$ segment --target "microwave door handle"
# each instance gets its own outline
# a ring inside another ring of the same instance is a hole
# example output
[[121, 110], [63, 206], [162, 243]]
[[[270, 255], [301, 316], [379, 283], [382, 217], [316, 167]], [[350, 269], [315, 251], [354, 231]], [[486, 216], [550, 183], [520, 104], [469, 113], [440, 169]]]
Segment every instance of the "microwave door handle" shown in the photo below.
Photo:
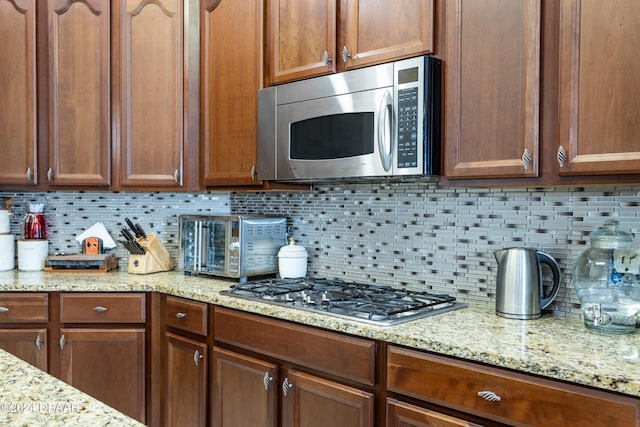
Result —
[[383, 168], [388, 172], [392, 166], [392, 157], [395, 147], [395, 117], [393, 109], [393, 99], [389, 91], [385, 91], [385, 92], [380, 103], [378, 114], [378, 147]]

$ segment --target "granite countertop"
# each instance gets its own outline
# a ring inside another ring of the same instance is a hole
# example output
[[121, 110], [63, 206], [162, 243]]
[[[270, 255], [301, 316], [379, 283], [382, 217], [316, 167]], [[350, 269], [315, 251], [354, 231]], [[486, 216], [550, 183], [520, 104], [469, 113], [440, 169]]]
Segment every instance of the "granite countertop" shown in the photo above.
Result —
[[388, 327], [380, 327], [323, 314], [257, 302], [219, 294], [236, 282], [232, 280], [186, 276], [178, 272], [166, 272], [147, 275], [134, 275], [123, 272], [101, 274], [29, 272], [0, 272], [0, 291], [155, 291], [323, 328], [465, 359], [583, 385], [640, 397], [640, 337], [638, 333], [626, 335], [609, 335], [591, 331], [585, 328], [580, 319], [545, 315], [541, 319], [524, 321], [503, 318], [495, 315], [493, 307], [472, 305], [467, 308]]
[[144, 426], [138, 422], [52, 376], [0, 349], [0, 425], [23, 426]]

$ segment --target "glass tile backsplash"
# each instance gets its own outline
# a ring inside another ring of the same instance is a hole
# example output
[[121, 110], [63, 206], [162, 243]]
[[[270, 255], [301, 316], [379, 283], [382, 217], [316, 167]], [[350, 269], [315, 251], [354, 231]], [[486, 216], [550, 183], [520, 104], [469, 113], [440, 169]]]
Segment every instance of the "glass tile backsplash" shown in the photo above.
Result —
[[[49, 253], [78, 253], [82, 248], [73, 238], [98, 221], [102, 222], [116, 241], [126, 216], [159, 236], [174, 258], [178, 253], [178, 214], [268, 213], [287, 216], [291, 233], [309, 252], [309, 274], [317, 277], [338, 278], [452, 294], [462, 301], [490, 305], [495, 304], [495, 277], [497, 265], [493, 252], [498, 249], [515, 246], [530, 247], [549, 253], [559, 262], [563, 276], [561, 288], [550, 308], [557, 315], [579, 316], [579, 301], [572, 286], [571, 272], [574, 261], [589, 244], [589, 233], [603, 224], [610, 216], [619, 219], [622, 229], [640, 234], [640, 186], [603, 187], [478, 189], [462, 188], [440, 188], [437, 182], [379, 183], [318, 185], [310, 192], [204, 193], [73, 192], [0, 193], [0, 198], [13, 196], [14, 212], [10, 231], [21, 238], [21, 222], [31, 203], [44, 203], [50, 242]], [[119, 244], [115, 253], [121, 257], [121, 268], [125, 269], [129, 254]]]

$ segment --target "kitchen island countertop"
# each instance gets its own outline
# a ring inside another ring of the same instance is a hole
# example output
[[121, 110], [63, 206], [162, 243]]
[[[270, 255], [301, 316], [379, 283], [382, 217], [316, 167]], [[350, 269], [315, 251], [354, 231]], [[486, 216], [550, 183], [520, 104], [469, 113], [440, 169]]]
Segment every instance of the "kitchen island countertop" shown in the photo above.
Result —
[[102, 292], [143, 291], [155, 291], [326, 329], [384, 341], [391, 343], [559, 380], [640, 397], [640, 337], [638, 333], [626, 335], [607, 335], [587, 330], [580, 319], [545, 315], [540, 319], [524, 321], [503, 318], [495, 315], [493, 307], [477, 305], [393, 326], [380, 327], [323, 314], [279, 306], [224, 295], [219, 292], [229, 289], [236, 281], [206, 277], [185, 276], [180, 272], [166, 272], [147, 275], [134, 275], [123, 272], [99, 273], [17, 272], [0, 272], [0, 291], [98, 291]]
[[21, 426], [142, 426], [144, 425], [123, 414], [54, 377], [0, 349], [0, 425]]

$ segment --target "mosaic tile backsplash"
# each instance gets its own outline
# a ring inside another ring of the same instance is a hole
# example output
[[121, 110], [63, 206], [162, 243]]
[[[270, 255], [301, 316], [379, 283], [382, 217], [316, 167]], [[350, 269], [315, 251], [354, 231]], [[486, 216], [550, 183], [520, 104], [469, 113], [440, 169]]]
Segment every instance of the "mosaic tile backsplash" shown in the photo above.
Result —
[[[530, 247], [549, 253], [559, 262], [563, 276], [560, 291], [549, 309], [558, 315], [579, 316], [579, 302], [572, 285], [571, 270], [577, 256], [589, 246], [589, 233], [613, 217], [620, 221], [622, 229], [640, 236], [640, 186], [569, 188], [476, 189], [464, 188], [440, 188], [437, 182], [379, 183], [318, 185], [311, 192], [207, 193], [45, 192], [33, 193], [0, 193], [0, 198], [12, 196], [15, 210], [10, 229], [19, 238], [21, 234], [21, 220], [32, 203], [44, 203], [50, 242], [50, 253], [78, 253], [82, 248], [73, 238], [98, 221], [103, 223], [116, 241], [127, 216], [159, 237], [174, 257], [178, 255], [178, 214], [267, 213], [288, 217], [291, 234], [309, 251], [309, 274], [318, 277], [339, 278], [452, 294], [462, 301], [490, 305], [495, 304], [495, 278], [497, 266], [493, 251], [512, 246]], [[121, 257], [121, 268], [126, 269], [128, 254], [119, 243], [115, 253]], [[635, 246], [640, 248], [640, 239], [636, 239]]]

